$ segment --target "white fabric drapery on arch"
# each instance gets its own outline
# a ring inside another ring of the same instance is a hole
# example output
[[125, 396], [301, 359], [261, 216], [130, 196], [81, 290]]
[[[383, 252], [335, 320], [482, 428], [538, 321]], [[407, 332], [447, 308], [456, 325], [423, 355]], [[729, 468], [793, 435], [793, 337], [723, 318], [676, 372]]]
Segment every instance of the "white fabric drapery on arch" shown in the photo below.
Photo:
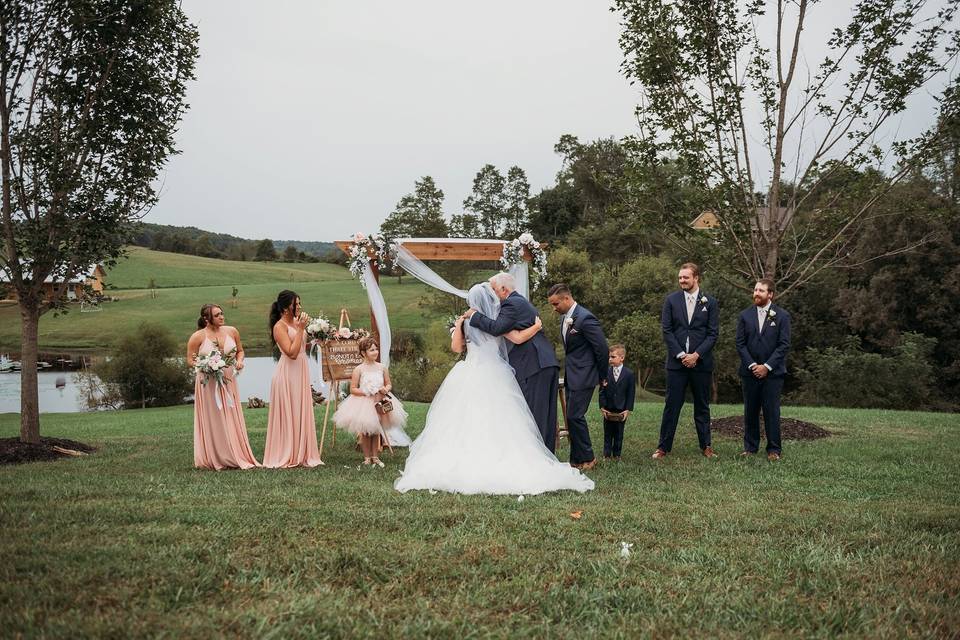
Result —
[[[463, 299], [467, 299], [467, 291], [456, 288], [427, 266], [403, 246], [403, 242], [478, 243], [504, 244], [503, 240], [485, 240], [454, 238], [403, 238], [395, 240], [396, 259], [394, 263], [412, 276], [431, 287], [457, 296]], [[389, 366], [389, 356], [392, 339], [387, 310], [380, 288], [368, 264], [362, 273], [371, 309], [377, 324], [380, 335], [380, 343], [381, 361], [385, 366]], [[511, 267], [508, 272], [514, 276], [518, 293], [529, 299], [529, 264], [524, 261]]]

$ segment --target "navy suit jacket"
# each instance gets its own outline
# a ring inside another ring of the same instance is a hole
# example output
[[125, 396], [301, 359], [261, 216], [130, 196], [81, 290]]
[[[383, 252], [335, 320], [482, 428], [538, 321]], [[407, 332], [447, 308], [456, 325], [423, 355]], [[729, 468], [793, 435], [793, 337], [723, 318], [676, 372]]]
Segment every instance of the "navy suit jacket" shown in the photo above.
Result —
[[613, 368], [608, 366], [607, 377], [607, 385], [599, 390], [599, 407], [614, 413], [618, 413], [626, 410], [633, 411], [634, 407], [636, 387], [636, 380], [633, 372], [628, 367], [623, 366], [618, 380], [614, 380]]
[[[666, 369], [677, 370], [685, 368], [677, 357], [682, 352], [691, 353], [696, 352], [701, 356], [693, 370], [700, 371], [712, 371], [714, 366], [712, 350], [719, 336], [719, 317], [717, 301], [714, 297], [704, 294], [701, 288], [695, 307], [692, 320], [688, 322], [685, 292], [681, 290], [669, 294], [665, 299], [661, 314], [662, 331], [667, 350]], [[689, 337], [689, 351], [685, 346]], [[707, 302], [700, 302], [705, 297]]]
[[771, 304], [770, 311], [775, 313], [766, 317], [761, 333], [757, 309], [754, 304], [742, 311], [738, 319], [736, 338], [736, 347], [740, 358], [739, 375], [744, 376], [753, 375], [748, 367], [752, 363], [770, 366], [769, 376], [781, 377], [786, 374], [786, 357], [790, 347], [791, 318], [788, 312], [775, 304]]
[[[497, 318], [491, 319], [479, 312], [475, 313], [470, 319], [470, 325], [491, 335], [501, 336], [515, 329], [524, 329], [533, 325], [538, 314], [535, 307], [525, 298], [517, 292], [512, 292], [505, 300], [501, 301]], [[519, 345], [508, 344], [509, 349], [508, 358], [518, 380], [523, 380], [537, 374], [541, 369], [560, 366], [552, 345], [541, 330], [531, 339]]]
[[564, 384], [567, 389], [574, 390], [593, 389], [607, 377], [609, 350], [608, 345], [599, 321], [588, 309], [578, 304], [574, 310], [572, 318], [573, 323], [567, 330], [565, 340], [563, 336], [563, 330], [561, 325], [561, 337], [564, 341], [565, 356], [564, 365]]

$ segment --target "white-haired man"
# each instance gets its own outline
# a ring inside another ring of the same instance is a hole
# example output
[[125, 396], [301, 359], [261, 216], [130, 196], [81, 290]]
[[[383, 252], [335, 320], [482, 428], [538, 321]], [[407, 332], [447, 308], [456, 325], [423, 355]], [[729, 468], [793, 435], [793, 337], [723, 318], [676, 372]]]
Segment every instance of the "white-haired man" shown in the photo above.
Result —
[[[510, 347], [508, 358], [524, 397], [534, 417], [547, 448], [555, 452], [559, 364], [552, 345], [541, 330], [530, 341]], [[499, 273], [489, 279], [490, 285], [501, 302], [499, 313], [496, 318], [489, 318], [472, 308], [466, 313], [472, 326], [493, 336], [501, 336], [514, 329], [524, 329], [533, 325], [538, 316], [536, 308], [525, 298], [515, 291], [515, 280], [509, 273]]]

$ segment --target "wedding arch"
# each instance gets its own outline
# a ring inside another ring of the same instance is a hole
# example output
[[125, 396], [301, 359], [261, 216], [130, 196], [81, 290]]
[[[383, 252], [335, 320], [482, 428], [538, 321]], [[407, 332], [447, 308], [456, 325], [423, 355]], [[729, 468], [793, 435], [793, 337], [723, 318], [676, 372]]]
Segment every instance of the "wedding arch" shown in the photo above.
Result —
[[351, 260], [350, 269], [359, 279], [367, 292], [371, 313], [371, 334], [377, 337], [382, 361], [389, 366], [389, 355], [392, 338], [386, 305], [379, 287], [380, 263], [389, 255], [394, 265], [429, 286], [463, 298], [468, 293], [452, 285], [423, 263], [427, 261], [476, 261], [499, 262], [516, 280], [518, 293], [529, 299], [531, 264], [539, 275], [533, 286], [545, 275], [546, 262], [545, 245], [538, 242], [527, 232], [512, 240], [475, 239], [463, 238], [398, 238], [388, 245], [374, 234], [368, 237], [356, 233], [351, 240], [334, 242]]

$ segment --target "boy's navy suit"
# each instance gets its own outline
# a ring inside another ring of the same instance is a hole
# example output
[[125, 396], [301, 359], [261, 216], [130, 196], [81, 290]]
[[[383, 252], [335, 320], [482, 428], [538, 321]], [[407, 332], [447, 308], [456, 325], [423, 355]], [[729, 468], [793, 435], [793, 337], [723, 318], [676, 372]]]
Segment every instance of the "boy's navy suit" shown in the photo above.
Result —
[[[619, 377], [615, 378], [613, 366], [608, 368], [607, 379], [607, 385], [600, 388], [599, 401], [600, 408], [612, 413], [620, 413], [624, 411], [633, 411], [635, 398], [636, 380], [633, 372], [624, 365], [621, 369]], [[621, 453], [625, 422], [621, 421], [617, 422], [604, 419], [604, 457], [620, 457]]]

